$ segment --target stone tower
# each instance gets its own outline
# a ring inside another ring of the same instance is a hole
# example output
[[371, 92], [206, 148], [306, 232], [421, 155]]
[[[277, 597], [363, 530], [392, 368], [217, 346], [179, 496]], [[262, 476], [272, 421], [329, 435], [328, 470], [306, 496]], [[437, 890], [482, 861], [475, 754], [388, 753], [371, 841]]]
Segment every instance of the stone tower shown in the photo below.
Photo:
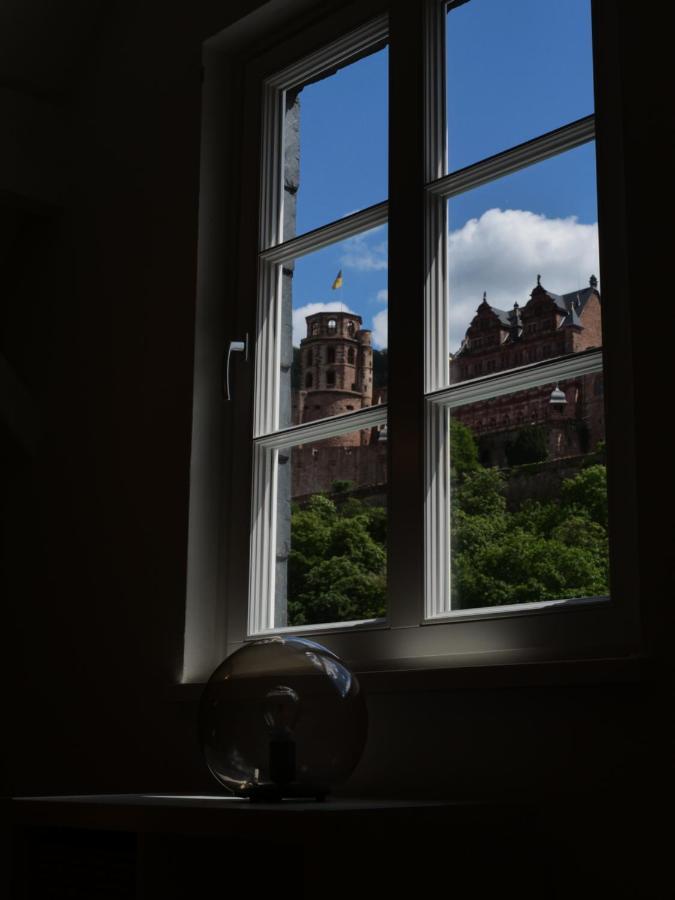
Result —
[[[294, 422], [298, 424], [344, 413], [372, 405], [373, 392], [373, 355], [370, 331], [362, 329], [362, 318], [354, 313], [332, 311], [306, 316], [307, 336], [300, 341], [300, 384], [295, 403]], [[364, 439], [358, 433], [334, 439], [341, 444], [361, 444]]]

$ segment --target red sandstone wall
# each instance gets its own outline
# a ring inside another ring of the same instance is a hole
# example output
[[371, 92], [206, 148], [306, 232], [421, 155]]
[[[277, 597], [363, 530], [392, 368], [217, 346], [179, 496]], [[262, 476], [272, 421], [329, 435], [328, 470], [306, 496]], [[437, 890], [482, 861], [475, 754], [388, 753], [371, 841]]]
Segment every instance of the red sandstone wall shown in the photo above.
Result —
[[[334, 480], [348, 480], [354, 482], [355, 486], [361, 487], [385, 484], [387, 479], [387, 444], [383, 441], [377, 443], [358, 446], [345, 446], [327, 445], [325, 441], [319, 445], [294, 448], [291, 456], [292, 476], [292, 494], [293, 498], [319, 492], [328, 492]], [[370, 431], [364, 433], [370, 438]]]

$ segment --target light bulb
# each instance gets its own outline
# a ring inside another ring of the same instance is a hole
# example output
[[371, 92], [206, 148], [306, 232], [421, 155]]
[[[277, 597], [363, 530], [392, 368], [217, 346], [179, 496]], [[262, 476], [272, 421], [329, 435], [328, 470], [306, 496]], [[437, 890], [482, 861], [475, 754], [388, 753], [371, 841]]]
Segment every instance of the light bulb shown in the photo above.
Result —
[[294, 737], [294, 731], [300, 712], [300, 698], [294, 689], [286, 685], [277, 685], [267, 692], [264, 703], [264, 718], [269, 734], [269, 772], [271, 781], [278, 786], [288, 785], [296, 779], [296, 747]]

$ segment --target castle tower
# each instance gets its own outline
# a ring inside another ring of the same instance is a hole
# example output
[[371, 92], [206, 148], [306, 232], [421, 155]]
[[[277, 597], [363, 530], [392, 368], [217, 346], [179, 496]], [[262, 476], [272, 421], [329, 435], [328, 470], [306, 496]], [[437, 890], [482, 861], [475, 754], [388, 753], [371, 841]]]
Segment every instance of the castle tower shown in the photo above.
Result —
[[[317, 313], [306, 317], [307, 335], [300, 341], [300, 387], [295, 420], [298, 424], [344, 413], [372, 405], [373, 391], [372, 377], [373, 357], [370, 331], [362, 329], [362, 317], [353, 313], [334, 311]], [[360, 445], [365, 439], [358, 433], [333, 439], [343, 445]]]

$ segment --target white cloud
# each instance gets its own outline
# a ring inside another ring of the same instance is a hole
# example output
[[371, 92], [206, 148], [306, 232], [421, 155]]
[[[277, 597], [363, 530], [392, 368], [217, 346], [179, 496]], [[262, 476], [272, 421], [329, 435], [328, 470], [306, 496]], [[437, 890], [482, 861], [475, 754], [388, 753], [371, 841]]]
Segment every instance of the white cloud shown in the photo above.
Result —
[[386, 309], [377, 313], [372, 320], [372, 336], [373, 344], [376, 349], [386, 348], [388, 344], [388, 313]]
[[522, 210], [503, 210], [494, 208], [483, 213], [480, 218], [467, 221], [464, 226], [449, 234], [450, 316], [450, 349], [457, 350], [485, 290], [489, 304], [502, 309], [510, 309], [515, 301], [524, 306], [536, 282], [537, 273], [542, 275], [542, 285], [553, 293], [562, 294], [587, 286], [591, 274], [599, 275], [598, 233], [597, 224], [580, 224], [575, 217], [552, 218]]
[[387, 257], [387, 239], [373, 243], [372, 239], [382, 230], [384, 226], [379, 226], [363, 234], [356, 235], [345, 241], [345, 250], [341, 258], [342, 267], [365, 271], [379, 271], [386, 270], [388, 266]]
[[388, 301], [388, 289], [382, 289], [377, 292], [376, 297], [376, 301], [387, 303]]
[[329, 303], [321, 302], [313, 302], [293, 310], [292, 317], [293, 335], [292, 340], [293, 346], [299, 346], [301, 340], [307, 336], [307, 325], [304, 317], [321, 312], [350, 312], [358, 316], [357, 312], [345, 304], [341, 304], [337, 300]]

